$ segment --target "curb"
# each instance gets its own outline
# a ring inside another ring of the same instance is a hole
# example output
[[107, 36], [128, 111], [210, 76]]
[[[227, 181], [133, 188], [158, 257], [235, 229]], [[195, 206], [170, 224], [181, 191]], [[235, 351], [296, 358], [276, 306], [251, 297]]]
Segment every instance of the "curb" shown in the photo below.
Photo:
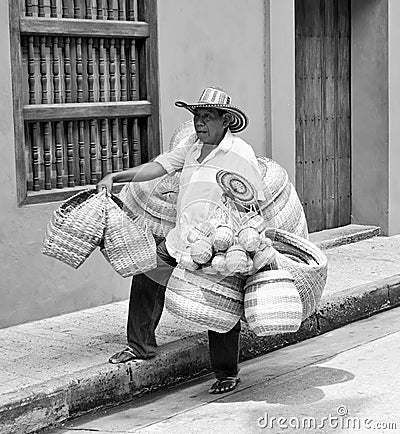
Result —
[[[0, 396], [0, 434], [34, 433], [44, 429], [61, 425], [65, 421], [101, 407], [111, 406], [125, 402], [149, 392], [167, 387], [198, 376], [210, 372], [207, 331], [161, 346], [156, 358], [141, 362], [129, 362], [123, 365], [112, 365], [107, 363], [31, 387]], [[245, 326], [242, 331], [240, 361], [247, 360], [324, 333], [352, 322], [400, 305], [400, 273], [390, 277], [348, 289], [324, 298], [318, 311], [305, 321], [297, 333], [258, 337]], [[380, 229], [375, 227], [369, 227], [362, 231], [350, 228], [345, 235], [328, 240], [320, 239], [318, 233], [312, 241], [324, 249], [376, 236]]]
[[309, 238], [311, 242], [315, 243], [319, 248], [324, 250], [344, 245], [353, 243], [377, 236], [381, 235], [381, 228], [376, 226], [346, 225], [348, 226], [323, 231], [310, 234]]

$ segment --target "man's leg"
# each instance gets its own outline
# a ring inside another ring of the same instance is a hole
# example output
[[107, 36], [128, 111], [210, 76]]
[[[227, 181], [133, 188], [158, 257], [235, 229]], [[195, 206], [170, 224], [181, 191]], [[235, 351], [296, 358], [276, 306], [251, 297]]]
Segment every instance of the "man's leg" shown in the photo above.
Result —
[[237, 375], [239, 371], [238, 362], [241, 324], [239, 320], [238, 322], [228, 333], [218, 333], [214, 331], [208, 331], [210, 358], [212, 368], [217, 380], [212, 386], [209, 393], [223, 393], [234, 389], [240, 381]]
[[[240, 380], [237, 375], [239, 371], [238, 363], [239, 355], [240, 335], [241, 325], [240, 320], [228, 333], [219, 333], [212, 331], [208, 331], [209, 341], [209, 347], [211, 363], [212, 368], [217, 380], [211, 387], [209, 392], [214, 394], [227, 392], [234, 389], [239, 384]], [[269, 270], [278, 269], [276, 260], [260, 269], [258, 272], [268, 271]]]
[[156, 352], [156, 346], [155, 331], [160, 319], [163, 310], [166, 286], [170, 276], [176, 264], [175, 259], [170, 256], [163, 241], [157, 247], [157, 268], [148, 272], [133, 277], [132, 281], [127, 326], [127, 338], [129, 347], [125, 350], [116, 354], [110, 358], [110, 363], [119, 363], [134, 359], [144, 359], [154, 357]]

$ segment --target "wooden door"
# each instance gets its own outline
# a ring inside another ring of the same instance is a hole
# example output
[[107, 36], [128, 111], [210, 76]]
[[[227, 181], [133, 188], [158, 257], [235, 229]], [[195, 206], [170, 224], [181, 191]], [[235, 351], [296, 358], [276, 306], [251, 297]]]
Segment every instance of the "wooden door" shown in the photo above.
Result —
[[295, 0], [296, 14], [296, 37], [295, 41], [296, 57], [295, 63], [296, 75], [296, 187], [306, 215], [310, 232], [346, 225], [350, 223], [351, 213], [351, 164], [350, 103], [350, 9], [349, 0]]

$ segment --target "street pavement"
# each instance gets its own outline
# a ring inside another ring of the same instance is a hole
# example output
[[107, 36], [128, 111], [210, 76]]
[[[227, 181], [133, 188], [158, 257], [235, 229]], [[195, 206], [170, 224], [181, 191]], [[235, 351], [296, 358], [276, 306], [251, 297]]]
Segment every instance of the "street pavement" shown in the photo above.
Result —
[[400, 351], [400, 307], [376, 315], [241, 364], [241, 385], [231, 394], [213, 396], [208, 394], [207, 389], [213, 380], [210, 375], [164, 391], [148, 395], [123, 405], [69, 422], [65, 427], [50, 431], [51, 434], [174, 433], [287, 433], [400, 433], [400, 378], [399, 373]]

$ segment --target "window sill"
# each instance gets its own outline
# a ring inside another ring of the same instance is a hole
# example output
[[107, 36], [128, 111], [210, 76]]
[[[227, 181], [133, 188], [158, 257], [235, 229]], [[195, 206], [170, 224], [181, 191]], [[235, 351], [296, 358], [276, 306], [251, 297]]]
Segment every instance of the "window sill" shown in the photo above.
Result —
[[[58, 189], [47, 190], [43, 190], [36, 192], [29, 192], [26, 198], [21, 205], [22, 206], [48, 203], [57, 202], [61, 201], [62, 202], [82, 191], [89, 189], [94, 189], [96, 185], [88, 185], [73, 187]], [[126, 183], [114, 183], [113, 193], [119, 193], [125, 184]]]

